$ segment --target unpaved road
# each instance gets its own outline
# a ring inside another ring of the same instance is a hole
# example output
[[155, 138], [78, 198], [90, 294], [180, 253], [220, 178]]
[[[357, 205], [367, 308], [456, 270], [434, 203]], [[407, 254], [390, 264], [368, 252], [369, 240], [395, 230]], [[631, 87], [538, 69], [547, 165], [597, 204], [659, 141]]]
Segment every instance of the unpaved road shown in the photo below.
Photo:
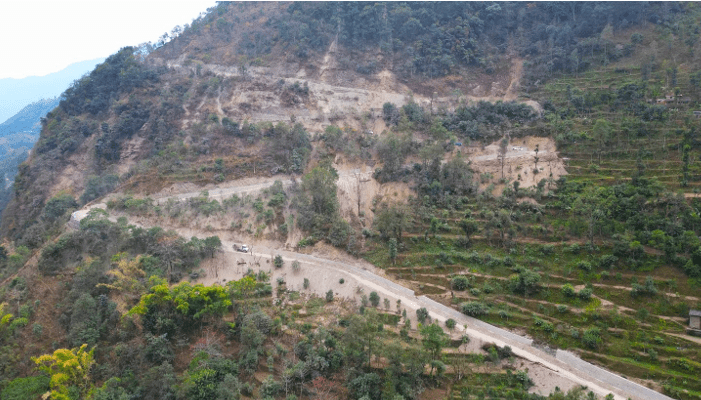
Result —
[[[612, 392], [616, 399], [667, 400], [671, 398], [588, 363], [568, 352], [557, 350], [554, 354], [549, 354], [533, 346], [531, 340], [487, 323], [467, 316], [453, 309], [424, 296], [415, 296], [414, 292], [380, 275], [382, 272], [363, 260], [346, 257], [331, 259], [322, 254], [305, 254], [279, 249], [263, 247], [253, 244], [254, 254], [235, 253], [233, 249], [235, 240], [223, 238], [222, 243], [223, 254], [231, 260], [242, 259], [249, 265], [260, 265], [261, 258], [269, 264], [273, 254], [281, 255], [288, 266], [296, 260], [312, 270], [332, 272], [345, 277], [349, 283], [346, 287], [350, 290], [352, 281], [369, 291], [375, 291], [382, 297], [391, 299], [393, 303], [401, 299], [401, 304], [409, 313], [423, 307], [427, 309], [432, 319], [443, 322], [452, 317], [457, 323], [457, 330], [466, 333], [470, 338], [503, 346], [507, 345], [511, 347], [514, 354], [530, 362], [541, 366], [574, 385], [583, 385], [602, 397]], [[220, 192], [210, 191], [210, 196], [225, 196], [238, 193], [246, 193], [264, 189], [273, 183], [273, 178], [240, 186], [232, 184], [221, 185]], [[236, 272], [236, 265], [232, 262], [219, 268], [215, 274], [203, 281], [210, 284], [225, 279], [238, 279], [244, 273], [241, 267]], [[91, 208], [105, 208], [104, 203], [98, 203], [76, 212], [72, 217], [73, 225], [83, 218]], [[171, 198], [184, 199], [200, 195], [200, 191], [158, 197], [157, 202], [164, 202]], [[204, 237], [211, 236], [214, 232], [200, 232], [189, 229], [175, 228], [181, 235]], [[318, 287], [317, 291], [323, 293], [328, 287]], [[148, 221], [142, 221], [140, 225], [148, 225]], [[547, 387], [547, 385], [540, 385], [536, 381], [536, 386]]]

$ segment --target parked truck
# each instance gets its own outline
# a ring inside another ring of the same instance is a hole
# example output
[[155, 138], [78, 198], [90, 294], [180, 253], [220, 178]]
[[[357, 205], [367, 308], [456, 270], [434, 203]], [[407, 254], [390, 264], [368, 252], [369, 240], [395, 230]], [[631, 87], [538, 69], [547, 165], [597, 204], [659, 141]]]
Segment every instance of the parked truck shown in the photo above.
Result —
[[240, 252], [247, 253], [249, 252], [249, 248], [248, 245], [244, 244], [240, 246], [240, 247], [234, 244], [234, 250]]

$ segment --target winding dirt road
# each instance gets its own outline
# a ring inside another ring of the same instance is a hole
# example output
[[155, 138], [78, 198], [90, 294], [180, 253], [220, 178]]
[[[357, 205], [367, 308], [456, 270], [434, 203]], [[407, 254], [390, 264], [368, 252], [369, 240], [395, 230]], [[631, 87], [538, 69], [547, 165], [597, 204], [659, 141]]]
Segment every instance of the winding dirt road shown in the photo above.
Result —
[[[423, 307], [427, 309], [432, 319], [443, 322], [452, 317], [457, 323], [457, 330], [464, 332], [473, 339], [494, 343], [500, 346], [510, 345], [514, 354], [530, 362], [541, 366], [574, 385], [582, 385], [602, 397], [612, 392], [616, 399], [659, 400], [670, 400], [671, 398], [584, 361], [570, 352], [558, 350], [548, 353], [533, 346], [532, 340], [470, 317], [424, 296], [416, 296], [414, 292], [382, 276], [384, 273], [363, 260], [346, 257], [332, 259], [327, 255], [317, 253], [303, 254], [278, 248], [268, 248], [252, 243], [255, 254], [236, 253], [233, 249], [234, 244], [242, 242], [229, 239], [222, 239], [222, 251], [228, 260], [243, 259], [249, 266], [260, 263], [262, 256], [269, 263], [269, 255], [280, 254], [287, 263], [298, 261], [307, 267], [314, 268], [318, 271], [328, 271], [344, 276], [370, 291], [375, 291], [381, 296], [395, 301], [401, 299], [401, 305], [409, 312]], [[241, 185], [241, 182], [229, 182], [209, 191], [210, 197], [219, 198], [234, 194], [251, 193], [267, 188], [276, 180], [282, 180], [284, 185], [292, 184], [292, 179], [269, 178]], [[166, 202], [170, 199], [181, 200], [200, 195], [199, 191], [169, 194], [155, 197], [158, 203]], [[93, 208], [106, 208], [105, 203], [96, 203], [74, 213], [72, 219], [73, 226], [87, 215], [88, 211]], [[217, 279], [210, 278], [210, 283], [218, 282], [224, 276], [234, 279], [235, 265], [226, 265], [216, 274]], [[176, 227], [175, 230], [186, 237], [195, 236], [203, 238], [214, 233]], [[138, 224], [130, 221], [134, 225], [149, 226], [149, 221], [141, 219]], [[116, 221], [116, 215], [109, 218]]]

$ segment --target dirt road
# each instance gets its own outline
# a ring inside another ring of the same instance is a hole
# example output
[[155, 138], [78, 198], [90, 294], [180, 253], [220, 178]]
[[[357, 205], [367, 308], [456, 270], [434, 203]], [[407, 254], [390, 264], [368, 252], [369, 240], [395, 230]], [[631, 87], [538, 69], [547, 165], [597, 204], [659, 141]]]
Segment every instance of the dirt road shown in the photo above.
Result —
[[[218, 233], [222, 241], [222, 252], [201, 282], [211, 284], [240, 278], [248, 268], [266, 269], [272, 273], [274, 283], [277, 276], [284, 276], [289, 285], [301, 287], [302, 276], [291, 272], [289, 268], [277, 270], [272, 267], [272, 255], [281, 255], [288, 266], [294, 261], [300, 262], [305, 275], [317, 280], [312, 283], [311, 290], [321, 294], [342, 277], [347, 283], [333, 287], [336, 295], [358, 298], [362, 292], [376, 291], [380, 296], [391, 300], [393, 305], [401, 299], [401, 306], [412, 316], [418, 308], [427, 308], [432, 319], [443, 323], [450, 318], [456, 320], [459, 334], [466, 333], [473, 340], [495, 343], [500, 346], [509, 345], [515, 354], [528, 362], [542, 366], [558, 377], [560, 384], [561, 390], [578, 385], [583, 385], [602, 397], [612, 392], [616, 399], [636, 399], [667, 400], [671, 398], [588, 363], [568, 352], [558, 350], [553, 354], [549, 354], [533, 346], [531, 340], [465, 315], [424, 296], [415, 296], [414, 292], [384, 277], [384, 273], [365, 261], [337, 254], [333, 258], [319, 252], [304, 254], [272, 247], [264, 247], [251, 242], [253, 253], [237, 253], [233, 249], [235, 243], [240, 243], [231, 232], [203, 232], [174, 227], [184, 237], [197, 236], [202, 238]], [[210, 196], [223, 196], [260, 190], [272, 184], [274, 178], [241, 186], [230, 183], [221, 186], [218, 192], [210, 191]], [[554, 388], [546, 378], [542, 379], [529, 372], [536, 385], [533, 391], [546, 395]], [[199, 195], [200, 191], [158, 197], [157, 202], [164, 202], [170, 198], [183, 199]], [[74, 213], [73, 222], [79, 222], [91, 208], [104, 208], [104, 202]], [[138, 225], [148, 226], [150, 222], [142, 219]], [[282, 182], [292, 183], [291, 179]], [[116, 220], [116, 215], [109, 218]]]

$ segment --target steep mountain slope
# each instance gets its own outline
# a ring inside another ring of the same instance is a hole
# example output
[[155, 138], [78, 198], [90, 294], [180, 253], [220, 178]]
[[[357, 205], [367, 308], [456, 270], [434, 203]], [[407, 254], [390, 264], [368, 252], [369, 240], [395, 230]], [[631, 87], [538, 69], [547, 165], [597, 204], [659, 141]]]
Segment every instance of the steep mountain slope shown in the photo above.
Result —
[[[586, 397], [582, 384], [590, 384], [591, 397], [646, 398], [647, 387], [679, 399], [700, 399], [701, 387], [695, 376], [701, 357], [685, 330], [689, 309], [700, 307], [701, 257], [697, 162], [699, 125], [692, 112], [699, 108], [698, 5], [675, 3], [221, 3], [158, 50], [123, 48], [69, 88], [42, 122], [41, 136], [14, 182], [12, 200], [2, 218], [0, 337], [0, 389], [19, 398], [35, 398], [50, 389], [73, 398], [297, 398], [352, 399], [565, 398]], [[61, 356], [85, 362], [74, 381], [49, 383]], [[571, 353], [630, 378], [613, 377], [574, 357]], [[572, 372], [560, 358], [587, 367], [587, 379]], [[244, 242], [252, 249], [247, 255], [237, 251]], [[538, 360], [556, 363], [549, 371]]]

